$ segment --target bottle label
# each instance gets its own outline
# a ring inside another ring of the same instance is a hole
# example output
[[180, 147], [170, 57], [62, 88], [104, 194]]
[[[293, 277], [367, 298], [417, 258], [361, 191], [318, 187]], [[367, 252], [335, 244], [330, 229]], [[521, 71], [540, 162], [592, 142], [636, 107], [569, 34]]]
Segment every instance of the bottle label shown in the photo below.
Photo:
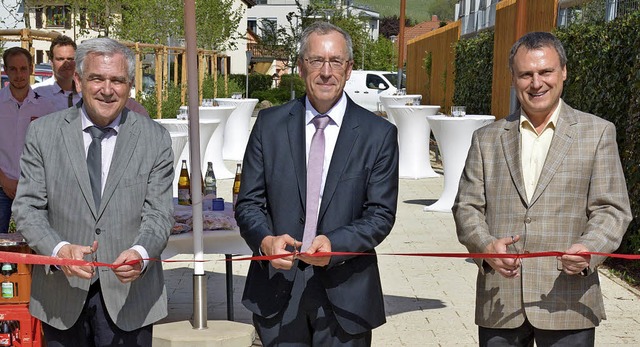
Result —
[[1, 287], [1, 292], [2, 298], [9, 299], [13, 298], [14, 296], [14, 284], [11, 282], [6, 281], [8, 282], [2, 282]]
[[178, 200], [179, 204], [184, 205], [189, 205], [190, 195], [189, 189], [178, 189]]

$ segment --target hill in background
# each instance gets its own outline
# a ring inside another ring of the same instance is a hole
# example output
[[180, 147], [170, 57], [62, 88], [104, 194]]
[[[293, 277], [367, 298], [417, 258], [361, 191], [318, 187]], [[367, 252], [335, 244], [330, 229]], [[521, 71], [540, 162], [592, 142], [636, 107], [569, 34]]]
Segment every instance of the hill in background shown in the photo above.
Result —
[[[354, 0], [353, 5], [360, 7], [366, 7], [379, 12], [381, 17], [400, 16], [400, 0]], [[415, 24], [425, 21], [431, 20], [431, 13], [428, 13], [426, 9], [434, 0], [406, 0], [406, 7], [405, 16]]]

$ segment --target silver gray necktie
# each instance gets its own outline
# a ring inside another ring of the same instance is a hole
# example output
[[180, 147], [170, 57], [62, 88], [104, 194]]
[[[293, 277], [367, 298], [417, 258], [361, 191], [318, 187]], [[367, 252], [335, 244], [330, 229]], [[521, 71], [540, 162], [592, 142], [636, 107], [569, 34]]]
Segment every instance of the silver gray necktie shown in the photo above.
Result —
[[87, 155], [87, 164], [91, 186], [96, 209], [99, 209], [101, 201], [102, 188], [101, 184], [102, 180], [102, 174], [101, 141], [108, 132], [109, 128], [100, 128], [96, 126], [92, 126], [88, 128], [92, 138], [92, 141], [89, 147]]

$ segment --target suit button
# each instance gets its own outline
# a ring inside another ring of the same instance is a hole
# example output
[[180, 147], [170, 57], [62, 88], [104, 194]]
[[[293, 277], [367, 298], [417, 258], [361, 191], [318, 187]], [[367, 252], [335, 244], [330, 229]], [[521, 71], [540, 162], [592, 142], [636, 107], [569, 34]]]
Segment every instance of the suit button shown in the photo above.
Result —
[[95, 233], [98, 235], [100, 235], [102, 231], [100, 228], [96, 228]]
[[531, 219], [532, 218], [528, 217], [526, 218], [525, 218], [524, 222], [526, 223], [524, 224], [529, 224], [531, 223]]
[[305, 222], [304, 218], [302, 217], [300, 217], [299, 222], [300, 224], [304, 224]]

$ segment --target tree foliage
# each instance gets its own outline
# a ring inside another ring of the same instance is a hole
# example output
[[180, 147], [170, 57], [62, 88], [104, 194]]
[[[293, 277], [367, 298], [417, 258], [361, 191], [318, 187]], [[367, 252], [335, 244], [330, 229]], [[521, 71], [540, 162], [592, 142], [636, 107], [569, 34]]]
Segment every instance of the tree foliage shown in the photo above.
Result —
[[[184, 37], [184, 3], [179, 0], [70, 0], [65, 3], [78, 14], [75, 18], [76, 24], [80, 34], [88, 35], [89, 29], [98, 31], [100, 36], [114, 36], [120, 39], [144, 43], [166, 44], [169, 37]], [[208, 49], [221, 50], [235, 49], [237, 41], [243, 37], [237, 30], [244, 13], [241, 7], [234, 8], [234, 0], [197, 0], [196, 5], [196, 25], [198, 47]]]

